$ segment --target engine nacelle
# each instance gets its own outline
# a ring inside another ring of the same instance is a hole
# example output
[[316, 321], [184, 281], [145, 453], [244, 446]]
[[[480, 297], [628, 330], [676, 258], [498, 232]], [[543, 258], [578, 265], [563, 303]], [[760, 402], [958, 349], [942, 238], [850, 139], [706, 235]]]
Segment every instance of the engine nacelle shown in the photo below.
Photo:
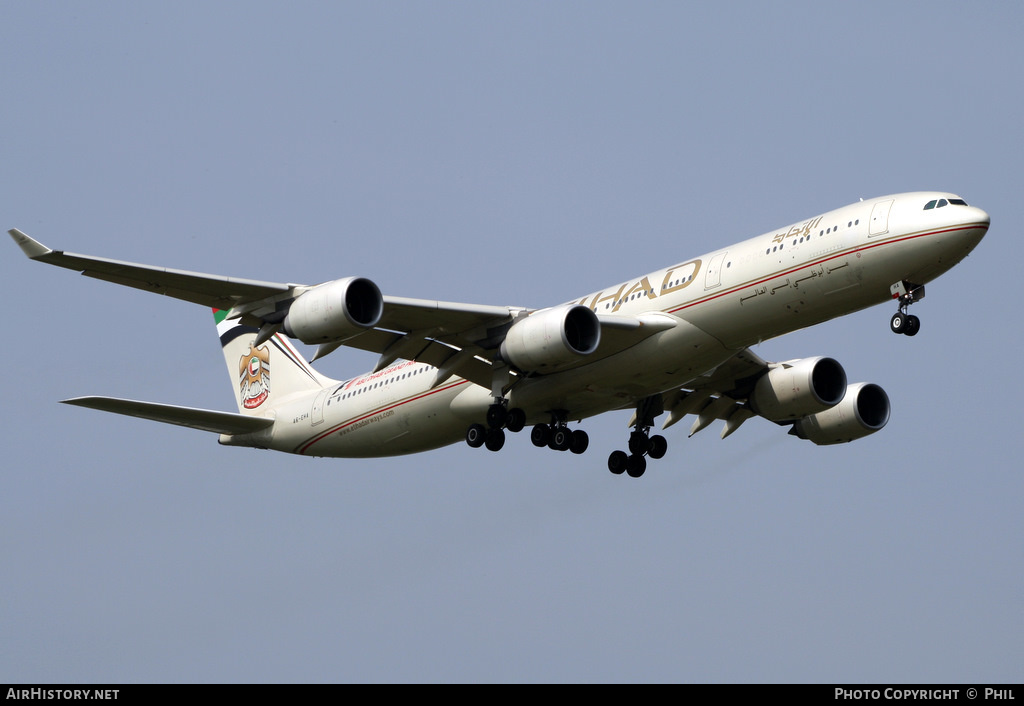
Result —
[[883, 428], [889, 420], [890, 408], [888, 396], [879, 385], [868, 383], [857, 383], [849, 386], [841, 403], [827, 410], [800, 419], [794, 425], [790, 433], [819, 445], [827, 445], [847, 442], [869, 435]]
[[308, 344], [343, 341], [377, 324], [383, 312], [383, 298], [376, 284], [366, 278], [350, 277], [319, 285], [303, 293], [293, 301], [283, 322], [285, 334]]
[[828, 357], [813, 357], [785, 363], [771, 369], [756, 382], [754, 391], [749, 398], [750, 404], [756, 413], [772, 421], [786, 421], [795, 420], [833, 407], [842, 401], [847, 391], [847, 378], [844, 370], [838, 362]]
[[521, 370], [529, 372], [545, 372], [595, 351], [600, 341], [600, 324], [596, 315], [591, 309], [581, 305], [566, 305], [536, 312], [514, 323], [508, 331], [500, 348], [501, 356]]

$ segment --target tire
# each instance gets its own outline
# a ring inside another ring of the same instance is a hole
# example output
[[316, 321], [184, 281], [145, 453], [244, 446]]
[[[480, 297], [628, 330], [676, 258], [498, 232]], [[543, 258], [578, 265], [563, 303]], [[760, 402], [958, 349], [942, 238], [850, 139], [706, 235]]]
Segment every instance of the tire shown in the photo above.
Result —
[[640, 455], [633, 455], [628, 457], [626, 468], [627, 473], [630, 477], [637, 478], [641, 477], [646, 470], [647, 461], [645, 457]]
[[907, 322], [907, 318], [900, 312], [893, 315], [890, 321], [890, 326], [892, 331], [897, 334], [902, 334], [906, 328]]
[[581, 454], [585, 452], [589, 445], [589, 437], [585, 431], [581, 430], [572, 431], [571, 442], [569, 449], [573, 454]]
[[501, 429], [491, 429], [486, 432], [486, 442], [485, 442], [487, 449], [493, 452], [499, 451], [503, 446], [505, 442], [505, 432]]
[[904, 328], [903, 333], [908, 336], [914, 336], [920, 331], [920, 320], [917, 316], [911, 315], [907, 317]]
[[488, 409], [486, 417], [487, 425], [492, 428], [498, 429], [505, 425], [508, 415], [507, 410], [504, 406], [497, 404], [493, 404]]
[[570, 448], [572, 441], [572, 432], [568, 429], [564, 427], [559, 427], [552, 433], [549, 445], [552, 449], [559, 451], [565, 451]]
[[667, 453], [667, 440], [662, 435], [656, 435], [651, 437], [649, 455], [653, 459], [660, 459]]
[[629, 444], [628, 444], [630, 453], [634, 455], [642, 455], [648, 452], [650, 442], [646, 434], [640, 431], [635, 431], [630, 434]]
[[517, 433], [524, 428], [526, 421], [526, 414], [521, 408], [511, 408], [508, 412], [505, 425], [509, 432]]
[[531, 442], [538, 447], [544, 447], [548, 445], [551, 435], [551, 430], [546, 424], [537, 424], [532, 428], [531, 435]]
[[626, 453], [620, 450], [616, 450], [611, 453], [608, 460], [608, 468], [612, 474], [621, 475], [626, 469], [627, 463], [629, 458]]
[[485, 443], [487, 432], [486, 428], [480, 424], [473, 424], [467, 429], [466, 436], [466, 443], [472, 448], [478, 448]]

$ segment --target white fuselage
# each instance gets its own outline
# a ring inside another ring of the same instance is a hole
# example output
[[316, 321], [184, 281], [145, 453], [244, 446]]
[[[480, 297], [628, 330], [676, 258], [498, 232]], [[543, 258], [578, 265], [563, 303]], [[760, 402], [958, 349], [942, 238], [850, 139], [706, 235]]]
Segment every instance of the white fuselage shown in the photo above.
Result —
[[[625, 350], [591, 360], [570, 370], [520, 380], [509, 393], [509, 405], [527, 410], [529, 422], [549, 422], [551, 410], [565, 410], [568, 419], [578, 420], [611, 410], [632, 407], [637, 399], [679, 388], [752, 344], [887, 301], [892, 284], [903, 281], [924, 285], [952, 267], [969, 253], [986, 233], [990, 217], [981, 209], [959, 204], [924, 210], [927, 201], [957, 196], [932, 192], [915, 192], [862, 201], [609, 287], [573, 301], [601, 315], [659, 313], [680, 319], [676, 326], [653, 335]], [[402, 361], [376, 373], [364, 375], [276, 407], [274, 427], [253, 437], [223, 438], [224, 443], [255, 445], [312, 456], [364, 457], [406, 454], [436, 448], [462, 440], [469, 423], [481, 421], [492, 399], [491, 391], [455, 376], [435, 387], [436, 369], [423, 363]]]

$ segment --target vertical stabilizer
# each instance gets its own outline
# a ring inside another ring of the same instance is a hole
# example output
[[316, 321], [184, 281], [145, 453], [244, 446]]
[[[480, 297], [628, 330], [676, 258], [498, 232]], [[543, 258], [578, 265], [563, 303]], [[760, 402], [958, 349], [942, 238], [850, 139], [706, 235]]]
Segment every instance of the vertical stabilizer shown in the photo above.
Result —
[[259, 329], [226, 318], [227, 311], [214, 309], [214, 315], [229, 374], [231, 378], [239, 412], [256, 416], [263, 416], [276, 405], [298, 394], [316, 391], [337, 382], [318, 373], [309, 366], [286, 338], [278, 334], [272, 336], [265, 342], [255, 346]]

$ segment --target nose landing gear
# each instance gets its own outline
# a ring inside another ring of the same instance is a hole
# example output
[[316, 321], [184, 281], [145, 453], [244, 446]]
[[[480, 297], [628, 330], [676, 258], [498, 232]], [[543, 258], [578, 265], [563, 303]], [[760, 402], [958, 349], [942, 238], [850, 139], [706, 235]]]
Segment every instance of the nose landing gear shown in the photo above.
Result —
[[891, 317], [890, 328], [894, 333], [910, 336], [916, 335], [920, 329], [920, 319], [916, 316], [908, 314], [908, 309], [910, 305], [924, 298], [925, 294], [925, 289], [923, 285], [917, 285], [902, 281], [891, 286], [892, 297], [898, 300], [898, 312]]

